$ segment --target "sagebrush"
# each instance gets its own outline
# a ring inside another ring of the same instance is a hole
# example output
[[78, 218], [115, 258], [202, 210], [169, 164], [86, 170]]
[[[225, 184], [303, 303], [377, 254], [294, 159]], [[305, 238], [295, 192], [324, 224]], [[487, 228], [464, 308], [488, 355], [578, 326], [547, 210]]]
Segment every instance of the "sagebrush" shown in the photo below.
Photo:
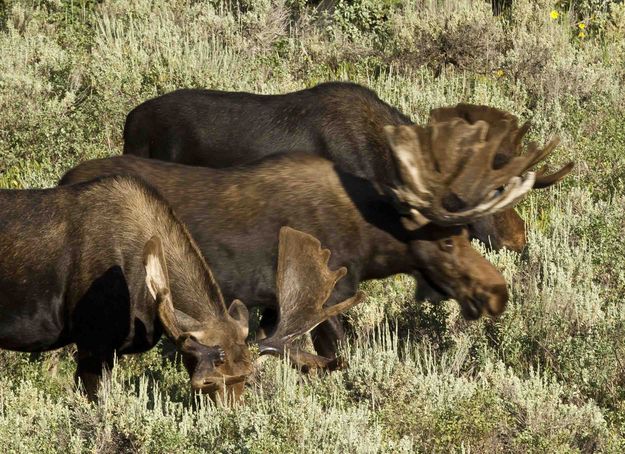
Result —
[[552, 164], [576, 160], [574, 173], [556, 188], [531, 195], [519, 209], [528, 226], [529, 248], [523, 256], [509, 252], [485, 253], [508, 278], [512, 298], [506, 313], [496, 320], [464, 322], [454, 301], [437, 304], [414, 302], [414, 283], [409, 275], [364, 284], [370, 300], [349, 314], [351, 337], [341, 350], [350, 367], [325, 376], [302, 376], [279, 361], [267, 360], [259, 369], [241, 408], [222, 408], [189, 393], [184, 368], [155, 351], [123, 360], [102, 391], [99, 405], [90, 404], [73, 386], [71, 350], [35, 361], [22, 353], [0, 352], [0, 444], [6, 452], [546, 452], [625, 452], [625, 151], [625, 4], [605, 1], [566, 2], [517, 0], [495, 17], [488, 1], [372, 0], [306, 2], [301, 0], [117, 1], [74, 0], [4, 1], [0, 3], [0, 186], [10, 188], [53, 186], [62, 173], [82, 160], [120, 153], [125, 114], [143, 100], [183, 86], [280, 94], [330, 80], [350, 80], [367, 85], [416, 121], [424, 121], [430, 108], [462, 102], [493, 105], [532, 121], [531, 139], [544, 143], [554, 134], [563, 139]]

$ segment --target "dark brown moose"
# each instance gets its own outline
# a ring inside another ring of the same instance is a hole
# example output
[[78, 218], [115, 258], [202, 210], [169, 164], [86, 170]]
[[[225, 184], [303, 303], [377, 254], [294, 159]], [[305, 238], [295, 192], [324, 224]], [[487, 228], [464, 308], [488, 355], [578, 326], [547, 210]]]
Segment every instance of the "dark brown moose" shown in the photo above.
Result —
[[[398, 182], [383, 194], [370, 181], [339, 170], [332, 162], [318, 156], [289, 154], [239, 168], [219, 169], [186, 166], [129, 156], [122, 156], [85, 162], [66, 174], [62, 180], [65, 184], [104, 175], [125, 174], [140, 175], [156, 187], [171, 204], [190, 230], [205, 256], [216, 267], [215, 272], [227, 299], [240, 298], [249, 306], [277, 307], [275, 268], [278, 246], [275, 232], [284, 224], [312, 235], [332, 250], [331, 267], [346, 266], [350, 272], [337, 285], [328, 302], [332, 305], [354, 294], [360, 282], [399, 273], [420, 272], [434, 288], [459, 302], [465, 318], [475, 319], [484, 313], [496, 315], [504, 310], [508, 297], [505, 281], [499, 272], [471, 247], [464, 223], [513, 207], [536, 183], [550, 178], [525, 171], [548, 156], [554, 145], [539, 150], [532, 145], [528, 154], [513, 157], [501, 166], [494, 167], [494, 160], [502, 144], [520, 141], [521, 131], [507, 118], [472, 123], [458, 117], [442, 123], [433, 118], [427, 126], [390, 126], [386, 128], [389, 144], [398, 165]], [[318, 353], [331, 358], [335, 350], [335, 342], [343, 336], [343, 327], [336, 317], [313, 330], [313, 340]], [[478, 172], [479, 179], [470, 179], [471, 172]]]
[[[47, 351], [75, 343], [77, 347], [77, 378], [81, 380], [90, 398], [95, 398], [103, 370], [112, 368], [114, 356], [146, 351], [156, 344], [163, 331], [175, 344], [189, 373], [193, 389], [224, 398], [225, 391], [237, 399], [253, 366], [246, 340], [248, 333], [248, 312], [245, 305], [236, 300], [227, 309], [220, 289], [196, 245], [168, 205], [154, 190], [133, 177], [111, 177], [74, 185], [42, 190], [0, 190], [0, 209], [3, 213], [0, 227], [0, 348], [26, 352]], [[360, 292], [332, 310], [323, 308], [327, 295], [345, 269], [332, 273], [325, 266], [330, 252], [320, 250], [318, 241], [303, 233], [284, 228], [280, 233], [280, 257], [277, 274], [281, 315], [276, 335], [260, 342], [260, 354], [282, 354], [292, 339], [333, 315], [362, 301]], [[329, 363], [327, 359], [295, 351], [291, 358], [301, 367], [323, 367]], [[279, 228], [273, 233], [277, 242]]]
[[[396, 178], [394, 158], [383, 132], [384, 125], [411, 125], [412, 121], [398, 110], [381, 100], [374, 91], [353, 83], [329, 82], [308, 89], [280, 95], [260, 95], [250, 93], [192, 89], [180, 90], [151, 99], [138, 106], [127, 115], [124, 131], [124, 153], [183, 164], [220, 168], [246, 164], [271, 155], [299, 152], [319, 155], [336, 163], [340, 170], [385, 186], [393, 183]], [[506, 248], [520, 252], [526, 244], [525, 224], [516, 212], [510, 209], [472, 221], [469, 225], [469, 237], [478, 239], [494, 249]], [[433, 119], [440, 113], [451, 113], [472, 123], [494, 116], [507, 117], [516, 123], [516, 119], [511, 115], [496, 109], [475, 108], [460, 104], [456, 110], [445, 109], [433, 111]], [[498, 150], [499, 157], [504, 158], [511, 150]]]

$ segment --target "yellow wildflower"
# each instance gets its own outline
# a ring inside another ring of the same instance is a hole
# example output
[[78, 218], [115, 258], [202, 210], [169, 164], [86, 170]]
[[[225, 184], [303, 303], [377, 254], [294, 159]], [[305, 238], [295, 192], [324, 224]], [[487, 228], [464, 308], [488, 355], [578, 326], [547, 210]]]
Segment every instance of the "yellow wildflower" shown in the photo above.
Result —
[[578, 33], [578, 37], [582, 39], [586, 37], [586, 35], [584, 31], [581, 31]]
[[579, 23], [578, 25], [579, 29], [584, 30], [586, 26], [585, 23], [581, 22], [583, 23]]
[[552, 20], [557, 20], [559, 17], [559, 12], [557, 10], [553, 10], [550, 12], [550, 16]]
[[504, 72], [502, 69], [500, 69], [496, 71], [496, 76], [499, 77], [503, 77], [505, 73]]

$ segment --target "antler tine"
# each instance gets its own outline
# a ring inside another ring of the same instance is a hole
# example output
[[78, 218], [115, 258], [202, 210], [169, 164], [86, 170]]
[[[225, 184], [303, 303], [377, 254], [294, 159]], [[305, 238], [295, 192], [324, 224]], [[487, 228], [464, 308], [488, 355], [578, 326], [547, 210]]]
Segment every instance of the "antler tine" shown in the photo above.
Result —
[[520, 175], [527, 171], [546, 158], [555, 148], [559, 143], [559, 139], [554, 137], [544, 148], [540, 149], [535, 142], [530, 143], [528, 147], [528, 151], [523, 155], [512, 158], [508, 163], [501, 168], [493, 171], [491, 178], [491, 186], [498, 187], [507, 183], [511, 177]]
[[569, 162], [558, 171], [549, 175], [545, 175], [546, 169], [542, 169], [537, 173], [536, 180], [534, 184], [534, 189], [540, 189], [548, 187], [558, 182], [572, 170], [574, 166], [574, 162]]
[[433, 169], [433, 163], [426, 158], [426, 154], [423, 149], [430, 146], [424, 140], [422, 128], [418, 126], [395, 126], [389, 125], [384, 127], [384, 132], [390, 145], [393, 149], [397, 157], [398, 167], [403, 181], [410, 181], [412, 192], [419, 199], [427, 200], [430, 193], [427, 182], [428, 175]]
[[535, 180], [535, 176], [534, 172], [529, 172], [523, 177], [513, 177], [503, 191], [499, 192], [495, 190], [491, 192], [491, 196], [486, 201], [471, 209], [448, 215], [444, 215], [439, 219], [436, 222], [442, 225], [455, 225], [468, 223], [480, 217], [504, 210], [518, 203], [533, 187]]
[[[511, 134], [505, 136], [504, 140], [500, 144], [496, 152], [494, 167], [497, 168], [509, 161], [509, 159], [518, 154], [520, 142], [522, 138], [529, 128], [529, 123], [525, 123], [520, 129], [518, 126], [518, 118], [509, 112], [488, 106], [460, 103], [453, 107], [448, 107], [433, 109], [430, 114], [430, 123], [435, 122], [443, 122], [450, 121], [457, 118], [465, 120], [470, 124], [474, 124], [481, 120], [492, 126], [502, 122], [507, 124]], [[489, 135], [494, 132], [494, 129], [490, 129]]]
[[277, 277], [277, 290], [279, 309], [279, 320], [277, 328], [272, 336], [259, 342], [261, 352], [283, 353], [287, 345], [297, 337], [306, 333], [324, 321], [343, 312], [364, 300], [364, 293], [360, 291], [350, 298], [334, 306], [324, 307], [338, 281], [346, 275], [347, 270], [344, 266], [333, 272], [327, 267], [331, 251], [322, 249], [319, 241], [309, 234], [287, 227], [282, 227], [280, 231]]
[[[544, 159], [559, 145], [560, 141], [560, 137], [554, 137], [540, 152], [536, 153], [536, 155], [531, 161], [526, 168], [527, 169], [531, 168]], [[533, 142], [531, 146], [538, 147]]]
[[460, 225], [469, 223], [480, 217], [504, 210], [514, 205], [524, 197], [527, 192], [532, 189], [535, 181], [535, 176], [534, 172], [529, 172], [523, 177], [513, 177], [503, 191], [493, 190], [483, 202], [473, 208], [467, 210], [455, 212], [449, 212], [444, 209], [439, 209], [436, 213], [435, 222], [440, 225]]
[[531, 126], [531, 122], [530, 121], [526, 121], [516, 132], [515, 136], [514, 134], [513, 145], [514, 151], [517, 152], [516, 155], [520, 151], [523, 138], [525, 135], [529, 130]]
[[472, 124], [480, 120], [489, 123], [493, 123], [502, 119], [513, 121], [516, 128], [517, 124], [517, 119], [513, 114], [493, 107], [463, 103], [460, 103], [453, 107], [444, 107], [430, 110], [430, 120], [437, 122], [446, 122], [458, 118], [462, 119]]

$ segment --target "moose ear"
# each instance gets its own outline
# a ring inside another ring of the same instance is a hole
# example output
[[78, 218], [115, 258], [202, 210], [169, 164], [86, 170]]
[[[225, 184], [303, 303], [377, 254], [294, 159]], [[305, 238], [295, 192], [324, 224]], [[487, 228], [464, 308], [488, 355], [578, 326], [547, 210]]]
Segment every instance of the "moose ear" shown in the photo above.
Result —
[[239, 326], [240, 332], [242, 338], [247, 338], [249, 331], [249, 313], [247, 308], [244, 303], [237, 299], [235, 299], [231, 304], [228, 310], [229, 314]]
[[167, 269], [160, 237], [155, 235], [145, 244], [143, 255], [143, 262], [146, 272], [146, 284], [151, 295], [156, 301], [158, 295], [169, 291], [169, 281]]

